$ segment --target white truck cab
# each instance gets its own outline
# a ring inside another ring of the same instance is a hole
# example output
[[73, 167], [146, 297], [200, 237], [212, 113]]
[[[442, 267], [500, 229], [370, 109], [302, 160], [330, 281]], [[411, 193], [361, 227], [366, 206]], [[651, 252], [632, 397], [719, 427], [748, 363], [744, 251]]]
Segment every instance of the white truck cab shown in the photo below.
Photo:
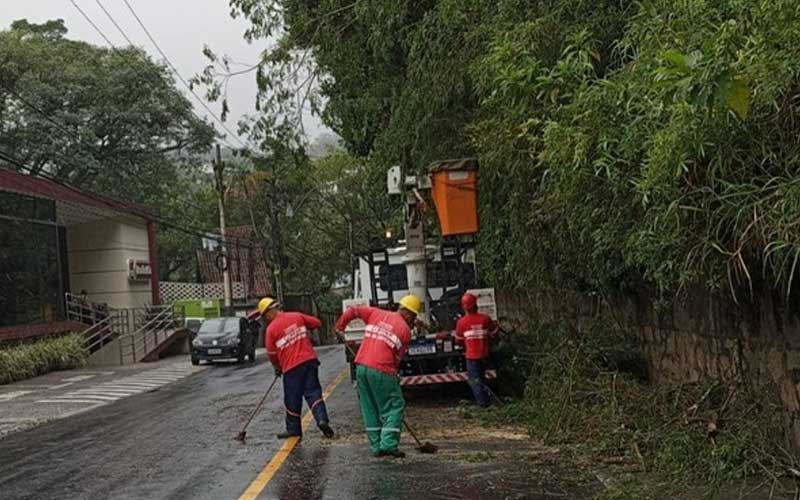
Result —
[[[431, 332], [415, 328], [411, 346], [400, 367], [401, 385], [406, 386], [460, 382], [467, 380], [462, 349], [453, 342], [454, 319], [460, 314], [459, 300], [465, 285], [475, 283], [475, 257], [474, 248], [469, 248], [460, 252], [461, 258], [455, 262], [452, 258], [456, 255], [445, 252], [446, 265], [442, 266], [442, 250], [436, 245], [426, 245], [426, 253], [428, 257], [427, 296], [426, 305], [431, 306]], [[352, 306], [368, 305], [391, 309], [410, 291], [407, 285], [405, 258], [406, 246], [400, 246], [359, 256], [355, 274], [353, 298], [342, 301], [343, 311]], [[468, 288], [468, 292], [477, 295], [479, 311], [497, 320], [494, 289], [480, 289]], [[355, 352], [363, 337], [365, 325], [361, 320], [356, 319], [349, 324], [344, 333], [345, 341]], [[497, 373], [490, 369], [486, 375], [492, 379]], [[352, 363], [352, 355], [347, 351], [347, 360]], [[448, 322], [441, 318], [452, 318]]]
[[[387, 189], [389, 194], [404, 197], [404, 239], [395, 247], [374, 248], [354, 256], [356, 263], [353, 282], [354, 294], [352, 299], [343, 301], [343, 308], [362, 304], [394, 310], [404, 295], [414, 294], [423, 302], [423, 309], [418, 317], [428, 328], [416, 328], [408, 352], [399, 365], [401, 385], [432, 384], [467, 381], [464, 354], [453, 338], [456, 321], [461, 314], [460, 298], [468, 290], [478, 295], [478, 307], [496, 319], [494, 289], [475, 290], [477, 282], [474, 235], [477, 231], [476, 176], [477, 162], [473, 159], [442, 161], [430, 174], [403, 176], [400, 167], [392, 167], [387, 174]], [[424, 217], [429, 206], [422, 193], [432, 190], [441, 196], [433, 196], [435, 205], [438, 198], [447, 208], [446, 213], [454, 216], [443, 223], [438, 245], [427, 244]], [[345, 332], [346, 356], [352, 365], [353, 354], [364, 335], [364, 322], [357, 320], [351, 322]], [[495, 377], [495, 370], [487, 370], [487, 378]], [[431, 175], [439, 177], [438, 191]]]

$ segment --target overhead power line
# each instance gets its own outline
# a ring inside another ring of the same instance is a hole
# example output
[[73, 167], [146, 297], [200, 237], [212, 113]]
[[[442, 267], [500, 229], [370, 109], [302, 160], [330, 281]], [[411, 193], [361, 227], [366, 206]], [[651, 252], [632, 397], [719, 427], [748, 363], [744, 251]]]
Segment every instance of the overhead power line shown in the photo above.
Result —
[[115, 45], [111, 41], [103, 32], [93, 21], [81, 8], [76, 2], [75, 0], [69, 0], [72, 4], [79, 12], [84, 18], [100, 35], [110, 46]]
[[[75, 0], [69, 0], [87, 22], [106, 42], [113, 52], [119, 54], [120, 50], [86, 12], [77, 4]], [[95, 0], [98, 5], [120, 33], [132, 47], [136, 47], [136, 45], [119, 24], [116, 20], [99, 0]], [[206, 107], [212, 115], [213, 118], [218, 121], [227, 132], [232, 135], [239, 142], [244, 145], [241, 140], [231, 132], [224, 125], [213, 113], [210, 109]], [[150, 79], [134, 68], [134, 70], [140, 78], [143, 83], [150, 84]], [[206, 121], [201, 117], [194, 110], [190, 108], [190, 112], [196, 116], [201, 121]], [[233, 150], [238, 148], [223, 140], [226, 146]], [[174, 68], [169, 69], [174, 73]], [[195, 98], [199, 98], [195, 94]], [[201, 104], [204, 104], [201, 100]]]
[[101, 0], [95, 0], [97, 4], [104, 13], [119, 32], [125, 39], [130, 46], [135, 47], [135, 43], [130, 39], [126, 33], [117, 22], [115, 19], [100, 1]]
[[[103, 156], [104, 152], [99, 149], [97, 145], [90, 142], [77, 131], [65, 125], [54, 118], [51, 113], [45, 111], [15, 90], [0, 81], [0, 87], [61, 131], [75, 139], [79, 147], [93, 156]], [[75, 2], [71, 0], [71, 2], [86, 20], [110, 46], [114, 52], [118, 52], [117, 48], [97, 25]], [[59, 179], [48, 175], [43, 172], [37, 172], [27, 166], [29, 173], [41, 176], [58, 183], [64, 183]], [[119, 163], [116, 167], [131, 177], [140, 175]], [[57, 153], [51, 153], [67, 163], [72, 161]], [[187, 205], [197, 209], [197, 205], [193, 204], [186, 200]], [[143, 82], [150, 83], [147, 78], [139, 74]], [[132, 160], [128, 159], [131, 168], [136, 168]], [[226, 143], [229, 148], [236, 149], [231, 144]], [[126, 39], [133, 45], [129, 38], [123, 33]], [[11, 163], [18, 164], [7, 158], [5, 159]], [[96, 0], [99, 6], [103, 7], [99, 0]], [[118, 24], [114, 21], [115, 26], [119, 28]], [[202, 117], [198, 117], [202, 122]]]
[[230, 130], [227, 126], [206, 103], [203, 99], [199, 97], [192, 87], [178, 71], [166, 54], [161, 48], [153, 36], [131, 5], [128, 0], [122, 0], [125, 4], [155, 48], [159, 52], [178, 79], [204, 108], [220, 125], [229, 134], [246, 149], [249, 147], [239, 137]]

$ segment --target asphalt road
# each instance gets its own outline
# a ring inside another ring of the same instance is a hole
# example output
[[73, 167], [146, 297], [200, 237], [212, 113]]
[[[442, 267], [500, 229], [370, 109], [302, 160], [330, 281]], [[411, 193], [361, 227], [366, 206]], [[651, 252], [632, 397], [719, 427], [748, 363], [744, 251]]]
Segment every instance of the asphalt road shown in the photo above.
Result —
[[[53, 499], [218, 499], [238, 498], [284, 443], [273, 436], [283, 428], [282, 390], [279, 383], [266, 402], [261, 413], [251, 425], [246, 446], [232, 440], [272, 378], [272, 369], [262, 358], [254, 365], [219, 364], [155, 391], [126, 398], [90, 411], [48, 423], [26, 431], [15, 433], [0, 439], [0, 498], [40, 500]], [[322, 385], [326, 385], [346, 367], [340, 347], [319, 349]]]
[[[87, 409], [83, 412], [0, 437], [0, 499], [60, 500], [77, 499], [279, 499], [283, 500], [420, 499], [464, 500], [517, 499], [553, 500], [590, 498], [597, 488], [596, 481], [564, 466], [557, 451], [534, 444], [521, 428], [484, 428], [469, 412], [466, 386], [446, 386], [436, 391], [419, 391], [408, 394], [407, 418], [425, 440], [431, 440], [441, 447], [436, 455], [417, 454], [410, 436], [404, 433], [401, 446], [409, 455], [403, 460], [376, 458], [369, 455], [355, 393], [349, 381], [341, 345], [319, 349], [321, 383], [330, 390], [326, 400], [337, 438], [326, 441], [312, 425], [296, 447], [273, 436], [284, 428], [281, 384], [276, 387], [248, 431], [245, 446], [232, 439], [273, 378], [271, 367], [261, 358], [254, 365], [216, 364], [151, 390]], [[154, 370], [136, 376], [158, 379]], [[165, 370], [176, 370], [173, 361]]]

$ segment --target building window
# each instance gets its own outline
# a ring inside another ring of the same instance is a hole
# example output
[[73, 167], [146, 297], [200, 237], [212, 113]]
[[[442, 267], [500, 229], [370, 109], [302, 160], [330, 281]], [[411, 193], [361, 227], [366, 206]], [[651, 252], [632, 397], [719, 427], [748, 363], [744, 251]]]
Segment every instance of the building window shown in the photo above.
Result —
[[61, 268], [59, 260], [59, 240], [54, 201], [46, 200], [4, 192], [0, 192], [0, 326], [7, 326], [58, 319], [63, 292]]

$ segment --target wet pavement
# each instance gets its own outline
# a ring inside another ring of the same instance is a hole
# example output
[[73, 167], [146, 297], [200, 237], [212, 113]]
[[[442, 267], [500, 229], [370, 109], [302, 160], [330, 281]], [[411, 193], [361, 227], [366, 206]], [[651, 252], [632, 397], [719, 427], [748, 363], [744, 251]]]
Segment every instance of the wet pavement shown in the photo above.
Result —
[[[103, 404], [74, 415], [0, 437], [0, 499], [238, 499], [262, 475], [284, 443], [273, 437], [283, 426], [282, 388], [278, 384], [247, 432], [247, 443], [243, 446], [232, 439], [272, 379], [272, 370], [263, 358], [253, 365], [218, 364], [160, 387]], [[462, 393], [411, 395], [408, 418], [423, 439], [432, 441], [441, 448], [436, 456], [416, 453], [409, 434], [403, 434], [403, 447], [409, 456], [404, 459], [373, 458], [368, 451], [355, 395], [347, 378], [328, 397], [328, 408], [338, 437], [325, 441], [315, 429], [309, 430], [269, 480], [257, 488], [259, 499], [533, 499], [590, 499], [599, 483], [561, 465], [558, 451], [534, 445], [519, 429], [482, 429], [457, 406]], [[327, 388], [346, 368], [340, 346], [319, 349], [322, 385]]]
[[330, 442], [313, 434], [296, 448], [260, 498], [290, 500], [313, 499], [428, 499], [455, 500], [523, 499], [542, 500], [591, 498], [602, 486], [593, 478], [562, 467], [558, 450], [535, 445], [520, 428], [483, 428], [460, 407], [464, 392], [456, 390], [450, 394], [438, 392], [409, 395], [408, 420], [422, 441], [430, 441], [440, 448], [435, 455], [421, 454], [415, 450], [415, 443], [408, 433], [403, 433], [401, 447], [408, 455], [403, 459], [377, 458], [370, 456], [359, 417], [354, 390], [349, 384], [332, 395], [329, 405], [336, 409], [336, 415], [347, 414], [346, 421], [337, 420], [338, 437]]
[[34, 427], [46, 422], [79, 414], [133, 395], [154, 391], [206, 368], [206, 366], [192, 366], [186, 357], [174, 357], [160, 362], [127, 366], [54, 372], [28, 380], [0, 386], [0, 436]]

